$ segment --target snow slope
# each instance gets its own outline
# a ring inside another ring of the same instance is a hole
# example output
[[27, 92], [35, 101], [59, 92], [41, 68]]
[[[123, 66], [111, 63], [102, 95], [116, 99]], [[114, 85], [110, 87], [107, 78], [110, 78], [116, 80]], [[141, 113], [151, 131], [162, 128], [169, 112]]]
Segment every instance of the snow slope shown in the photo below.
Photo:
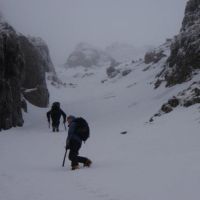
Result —
[[[61, 167], [64, 151], [65, 141], [67, 134], [61, 126], [61, 133], [54, 133], [49, 130], [46, 120], [46, 113], [48, 109], [39, 109], [29, 105], [29, 113], [25, 115], [25, 127], [1, 132], [0, 137], [0, 200], [61, 200], [66, 199], [105, 200], [196, 200], [200, 195], [200, 139], [199, 128], [200, 116], [198, 104], [187, 109], [179, 107], [173, 112], [156, 119], [153, 123], [148, 123], [149, 118], [159, 110], [161, 104], [190, 84], [190, 81], [176, 87], [166, 88], [162, 86], [155, 90], [153, 84], [156, 75], [165, 59], [154, 65], [150, 66], [142, 63], [130, 63], [122, 64], [119, 68], [129, 67], [133, 72], [124, 77], [119, 75], [113, 79], [107, 79], [105, 67], [99, 68], [93, 68], [86, 71], [84, 68], [66, 70], [61, 68], [57, 72], [63, 82], [67, 82], [65, 87], [56, 88], [48, 84], [51, 96], [51, 102], [59, 100], [63, 109], [68, 114], [85, 117], [91, 126], [91, 137], [82, 147], [80, 154], [85, 155], [94, 160], [91, 168], [85, 168], [75, 171], [70, 171], [70, 163], [66, 159], [66, 168]], [[125, 135], [120, 134], [121, 131], [128, 131]]]

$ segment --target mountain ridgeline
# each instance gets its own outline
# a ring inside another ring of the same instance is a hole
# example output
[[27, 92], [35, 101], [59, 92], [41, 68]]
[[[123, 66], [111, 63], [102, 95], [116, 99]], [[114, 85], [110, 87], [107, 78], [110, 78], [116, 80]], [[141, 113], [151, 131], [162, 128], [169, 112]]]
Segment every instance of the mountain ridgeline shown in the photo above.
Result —
[[8, 24], [1, 16], [0, 18], [0, 95], [0, 130], [7, 129], [18, 126], [22, 126], [24, 122], [22, 114], [22, 110], [27, 111], [27, 101], [36, 106], [41, 107], [47, 107], [49, 100], [49, 94], [46, 83], [45, 76], [45, 72], [51, 72], [55, 75], [55, 70], [52, 63], [49, 55], [49, 51], [47, 46], [41, 39], [35, 38], [26, 37], [23, 35], [16, 32], [13, 27]]

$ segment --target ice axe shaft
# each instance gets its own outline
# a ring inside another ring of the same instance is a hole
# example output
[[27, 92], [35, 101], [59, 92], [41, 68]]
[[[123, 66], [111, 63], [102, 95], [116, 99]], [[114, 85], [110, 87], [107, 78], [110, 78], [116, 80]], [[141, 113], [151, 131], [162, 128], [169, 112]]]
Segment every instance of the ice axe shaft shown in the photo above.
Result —
[[67, 156], [67, 151], [66, 149], [63, 160], [62, 166], [63, 168], [65, 164], [66, 154]]

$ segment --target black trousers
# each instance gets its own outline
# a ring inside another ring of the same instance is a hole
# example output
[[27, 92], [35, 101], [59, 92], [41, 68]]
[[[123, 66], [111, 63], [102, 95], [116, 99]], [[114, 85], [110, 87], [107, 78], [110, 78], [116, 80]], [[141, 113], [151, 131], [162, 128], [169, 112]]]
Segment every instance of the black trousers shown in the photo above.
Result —
[[79, 155], [79, 151], [81, 147], [81, 144], [75, 140], [71, 140], [69, 144], [69, 150], [70, 148], [69, 157], [68, 155], [70, 162], [71, 160], [71, 166], [75, 166], [79, 164], [79, 163], [83, 163], [84, 164], [87, 160], [87, 158], [85, 157], [77, 156]]
[[60, 121], [52, 121], [52, 127], [57, 129], [58, 128], [59, 128]]

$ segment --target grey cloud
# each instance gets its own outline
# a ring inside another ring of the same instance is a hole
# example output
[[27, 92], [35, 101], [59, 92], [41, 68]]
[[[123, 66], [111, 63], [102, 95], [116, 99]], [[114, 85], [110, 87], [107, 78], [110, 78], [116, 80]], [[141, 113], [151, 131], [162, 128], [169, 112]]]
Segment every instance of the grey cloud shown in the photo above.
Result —
[[42, 37], [48, 43], [53, 59], [56, 64], [64, 63], [76, 44], [83, 41], [103, 48], [111, 43], [116, 41], [134, 44], [134, 45], [139, 46], [147, 44], [153, 44], [157, 45], [161, 43], [167, 38], [177, 34], [180, 29], [186, 3], [187, 0], [103, 0], [0, 0], [0, 7], [6, 19], [19, 31], [23, 33]]

